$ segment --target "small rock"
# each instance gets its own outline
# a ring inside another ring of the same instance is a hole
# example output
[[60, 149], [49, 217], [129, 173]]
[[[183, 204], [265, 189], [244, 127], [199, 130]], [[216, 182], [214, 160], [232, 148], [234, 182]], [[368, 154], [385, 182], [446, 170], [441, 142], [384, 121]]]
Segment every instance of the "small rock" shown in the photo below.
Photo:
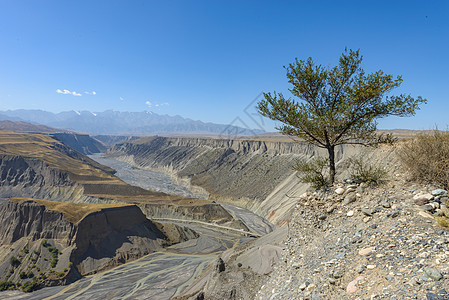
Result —
[[422, 206], [427, 204], [431, 201], [426, 198], [419, 198], [414, 200], [415, 205]]
[[361, 264], [360, 264], [358, 265], [357, 265], [355, 269], [357, 271], [355, 272], [361, 273], [365, 270], [365, 266]]
[[344, 276], [344, 273], [341, 271], [336, 271], [332, 273], [332, 277], [336, 279], [338, 279]]
[[348, 212], [347, 215], [348, 217], [352, 217], [354, 215], [354, 211], [352, 210]]
[[332, 206], [326, 209], [326, 213], [331, 213], [335, 210], [335, 206], [333, 204]]
[[312, 283], [307, 286], [307, 290], [310, 291], [312, 290], [316, 287], [315, 284]]
[[325, 220], [327, 217], [327, 215], [321, 215], [317, 218], [320, 220]]
[[398, 211], [394, 211], [396, 212], [389, 213], [386, 215], [387, 217], [396, 218], [398, 215], [399, 217], [399, 212]]
[[358, 290], [356, 284], [357, 286], [358, 281], [363, 280], [364, 278], [364, 276], [358, 276], [355, 280], [351, 281], [347, 286], [346, 291], [348, 293], [353, 293], [357, 291]]
[[429, 292], [426, 294], [426, 300], [439, 300], [439, 299], [436, 294]]
[[432, 205], [435, 209], [439, 209], [440, 208], [440, 204], [437, 202], [433, 202], [429, 204]]
[[428, 204], [424, 205], [420, 207], [423, 211], [429, 211], [429, 212], [434, 210], [434, 207], [432, 205]]
[[346, 205], [356, 201], [356, 195], [353, 193], [351, 193], [347, 195], [344, 200], [343, 204], [345, 204]]
[[390, 201], [389, 203], [388, 199], [385, 199], [383, 200], [381, 205], [385, 208], [390, 208], [391, 206]]
[[361, 210], [363, 214], [365, 214], [367, 216], [372, 216], [374, 212], [374, 210], [369, 208], [362, 208]]
[[365, 217], [363, 220], [364, 223], [366, 223], [370, 221], [371, 219], [371, 217]]
[[447, 191], [443, 189], [436, 189], [434, 190], [430, 193], [434, 196], [446, 196], [448, 195], [448, 191]]
[[425, 275], [430, 278], [436, 281], [438, 281], [442, 279], [443, 277], [443, 275], [437, 270], [433, 268], [425, 268], [424, 271]]
[[299, 287], [299, 289], [303, 290], [306, 289], [307, 286], [306, 283], [302, 283]]
[[377, 268], [376, 267], [376, 265], [367, 265], [367, 269], [370, 270]]
[[434, 196], [429, 193], [421, 193], [419, 194], [415, 196], [414, 195], [414, 199], [424, 198], [428, 200], [430, 200], [434, 199]]
[[335, 191], [336, 194], [338, 195], [342, 195], [345, 191], [345, 189], [340, 187], [339, 189], [338, 187]]
[[364, 256], [366, 256], [372, 253], [375, 249], [375, 247], [367, 247], [369, 248], [364, 248], [359, 250], [358, 254]]
[[331, 284], [335, 284], [336, 282], [337, 281], [333, 278], [328, 278], [329, 283]]
[[429, 214], [423, 211], [419, 211], [418, 214], [423, 217], [428, 218], [433, 220], [433, 217]]
[[345, 192], [345, 195], [347, 195], [351, 193], [353, 193], [357, 190], [354, 188], [347, 188]]

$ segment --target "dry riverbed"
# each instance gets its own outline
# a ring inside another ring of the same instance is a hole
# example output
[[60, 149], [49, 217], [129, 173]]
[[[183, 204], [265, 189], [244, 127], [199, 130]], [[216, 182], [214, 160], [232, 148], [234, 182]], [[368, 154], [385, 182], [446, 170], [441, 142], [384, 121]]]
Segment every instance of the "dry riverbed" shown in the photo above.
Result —
[[[0, 298], [17, 299], [97, 299], [101, 298], [114, 299], [169, 299], [179, 294], [194, 281], [197, 276], [213, 261], [226, 250], [234, 247], [252, 239], [237, 231], [231, 232], [217, 231], [210, 227], [205, 227], [198, 223], [186, 224], [185, 221], [178, 225], [188, 226], [200, 234], [199, 238], [175, 245], [162, 252], [153, 253], [140, 259], [101, 273], [86, 277], [70, 285], [46, 288], [30, 294], [26, 294], [18, 291], [8, 291], [0, 293]], [[143, 188], [177, 195], [195, 197], [202, 196], [193, 193], [183, 186], [176, 183], [169, 175], [154, 171], [138, 169], [127, 163], [103, 157], [99, 155], [94, 155], [90, 157], [101, 163], [117, 170], [117, 176], [126, 182]], [[269, 222], [247, 210], [224, 203], [224, 208], [228, 210], [233, 216], [242, 220], [253, 233], [264, 234], [272, 231], [273, 227]]]

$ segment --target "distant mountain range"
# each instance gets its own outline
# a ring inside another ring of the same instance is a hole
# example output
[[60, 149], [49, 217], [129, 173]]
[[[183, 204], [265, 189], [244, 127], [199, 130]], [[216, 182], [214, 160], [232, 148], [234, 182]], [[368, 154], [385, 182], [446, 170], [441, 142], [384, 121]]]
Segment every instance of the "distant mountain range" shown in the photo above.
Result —
[[[53, 128], [48, 126], [37, 124], [33, 124], [21, 121], [1, 120], [4, 118], [0, 117], [0, 129], [18, 132], [31, 133], [43, 133], [50, 134], [48, 133], [74, 132], [68, 130]], [[7, 118], [6, 116], [3, 117]]]
[[179, 116], [160, 115], [152, 112], [123, 112], [108, 110], [103, 112], [77, 111], [68, 111], [55, 114], [50, 112], [39, 110], [21, 110], [16, 110], [0, 111], [0, 120], [6, 120], [27, 122], [49, 126], [63, 129], [62, 131], [72, 130], [85, 133], [101, 135], [149, 135], [164, 134], [168, 135], [191, 134], [205, 135], [242, 136], [250, 136], [263, 133], [264, 131], [257, 129], [242, 128], [236, 126], [202, 122], [193, 120]]

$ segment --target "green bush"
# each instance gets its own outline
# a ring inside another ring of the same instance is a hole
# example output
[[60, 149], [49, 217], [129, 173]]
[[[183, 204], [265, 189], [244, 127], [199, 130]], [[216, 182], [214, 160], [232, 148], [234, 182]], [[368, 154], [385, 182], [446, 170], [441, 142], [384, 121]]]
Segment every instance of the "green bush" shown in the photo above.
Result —
[[0, 291], [2, 291], [12, 288], [16, 287], [15, 286], [15, 284], [13, 282], [7, 281], [0, 281]]
[[314, 188], [322, 188], [330, 184], [329, 177], [327, 174], [327, 168], [329, 164], [329, 160], [322, 158], [316, 158], [318, 159], [306, 160], [297, 160], [295, 165], [292, 169], [298, 172], [297, 176], [301, 182], [305, 183], [309, 183]]
[[56, 267], [57, 263], [58, 263], [58, 259], [56, 258], [54, 258], [51, 262], [50, 264], [52, 268]]
[[34, 281], [28, 281], [22, 285], [22, 291], [27, 292], [32, 292], [38, 289], [39, 285], [38, 282], [33, 280]]
[[385, 183], [387, 180], [387, 172], [383, 168], [374, 165], [370, 163], [365, 159], [361, 156], [356, 157], [348, 158], [350, 173], [352, 179], [358, 182], [364, 182], [368, 184], [375, 185], [379, 185]]
[[409, 172], [412, 180], [439, 185], [447, 189], [449, 188], [449, 132], [434, 130], [432, 133], [420, 134], [415, 138], [409, 141], [404, 143], [399, 154], [401, 161]]
[[19, 275], [20, 279], [26, 279], [27, 277], [27, 273], [26, 275], [25, 271], [21, 271]]
[[21, 261], [14, 256], [13, 255], [10, 259], [10, 262], [11, 266], [16, 267], [18, 267], [21, 263]]
[[49, 242], [48, 244], [46, 239], [45, 238], [41, 243], [41, 244], [43, 247], [47, 247], [50, 246]]

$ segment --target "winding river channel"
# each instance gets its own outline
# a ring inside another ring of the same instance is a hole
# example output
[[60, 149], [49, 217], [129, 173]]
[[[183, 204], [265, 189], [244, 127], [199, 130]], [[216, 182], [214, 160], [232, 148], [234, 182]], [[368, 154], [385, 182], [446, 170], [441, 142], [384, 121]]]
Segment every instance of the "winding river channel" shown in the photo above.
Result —
[[[177, 295], [195, 280], [200, 273], [224, 251], [250, 239], [235, 232], [223, 233], [197, 223], [188, 224], [184, 222], [178, 224], [189, 227], [201, 234], [199, 238], [175, 245], [162, 252], [157, 252], [107, 271], [83, 278], [67, 286], [50, 287], [28, 294], [17, 291], [9, 291], [0, 293], [0, 298], [9, 299], [143, 299], [165, 300]], [[104, 157], [100, 154], [89, 156], [102, 164], [113, 168], [117, 171], [116, 175], [129, 184], [141, 187], [145, 189], [159, 191], [170, 194], [193, 197], [204, 197], [204, 195], [196, 195], [183, 186], [179, 184], [170, 176], [166, 174], [149, 170], [139, 169], [125, 162]], [[222, 204], [233, 216], [243, 221], [251, 231], [262, 235], [272, 231], [273, 227], [269, 222], [247, 210], [227, 204]]]

